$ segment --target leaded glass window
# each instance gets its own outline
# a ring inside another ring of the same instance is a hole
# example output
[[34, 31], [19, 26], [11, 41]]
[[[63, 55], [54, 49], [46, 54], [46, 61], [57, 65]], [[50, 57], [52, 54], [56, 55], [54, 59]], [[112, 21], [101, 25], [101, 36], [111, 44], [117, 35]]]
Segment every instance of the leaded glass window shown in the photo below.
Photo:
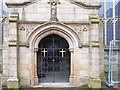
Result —
[[104, 17], [104, 0], [101, 1], [101, 6], [99, 14], [99, 17], [102, 18]]
[[120, 34], [119, 36], [120, 32], [120, 0], [101, 0], [101, 4], [100, 13], [99, 12], [100, 19], [102, 19], [104, 23], [103, 30], [104, 28], [104, 39], [103, 37], [104, 41], [104, 44], [108, 46], [109, 46], [109, 42], [112, 40], [120, 40]]
[[116, 40], [120, 40], [120, 21], [117, 21], [116, 24], [116, 30], [115, 28], [116, 32]]
[[112, 21], [108, 21], [107, 24], [107, 45], [109, 45], [109, 43], [112, 39], [113, 41], [113, 25]]
[[106, 17], [108, 18], [112, 18], [113, 16], [113, 5], [112, 0], [106, 0]]
[[115, 16], [116, 18], [120, 18], [120, 0], [116, 0], [115, 5]]

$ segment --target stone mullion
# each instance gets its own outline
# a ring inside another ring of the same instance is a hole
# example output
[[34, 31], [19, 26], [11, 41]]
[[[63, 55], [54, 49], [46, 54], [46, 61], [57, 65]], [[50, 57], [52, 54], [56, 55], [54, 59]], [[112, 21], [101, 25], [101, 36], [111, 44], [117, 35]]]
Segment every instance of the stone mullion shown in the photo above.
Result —
[[113, 40], [116, 40], [116, 24], [117, 20], [114, 19], [113, 22]]
[[105, 36], [104, 34], [105, 39], [104, 40], [104, 44], [107, 45], [107, 20], [104, 20], [104, 28]]
[[113, 24], [113, 40], [116, 40], [116, 29], [115, 31], [116, 27], [116, 22], [117, 20], [115, 18], [115, 0], [112, 1], [113, 5], [112, 8], [113, 6], [113, 22], [112, 20]]
[[106, 0], [104, 0], [104, 17], [106, 20]]

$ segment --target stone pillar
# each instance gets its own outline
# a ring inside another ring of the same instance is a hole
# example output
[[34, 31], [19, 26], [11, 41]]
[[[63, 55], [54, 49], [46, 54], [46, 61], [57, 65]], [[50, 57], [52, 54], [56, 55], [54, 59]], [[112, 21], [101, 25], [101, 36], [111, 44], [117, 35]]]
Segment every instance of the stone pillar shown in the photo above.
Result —
[[[2, 48], [2, 0], [0, 0], [0, 74], [3, 69], [2, 68], [3, 65], [2, 64], [2, 54], [1, 56]], [[2, 81], [1, 78], [2, 80], [2, 75], [0, 75], [0, 90], [1, 90], [2, 86]]]
[[71, 57], [71, 58], [70, 62], [71, 60], [70, 71], [71, 69], [70, 74], [70, 78], [69, 79], [70, 85], [74, 85], [74, 60], [73, 62], [74, 58], [73, 55], [74, 51], [73, 48], [71, 48], [69, 49]]
[[101, 67], [100, 62], [100, 48], [99, 33], [99, 21], [98, 17], [94, 16], [91, 16], [90, 19], [90, 50], [89, 48], [90, 52], [89, 50], [90, 54], [89, 52], [90, 56], [90, 63], [89, 61], [90, 67], [90, 71], [89, 69], [90, 73], [89, 71], [90, 75], [90, 79], [89, 86], [93, 88], [100, 88], [101, 86], [100, 71], [100, 65]]
[[18, 14], [11, 14], [9, 20], [9, 24], [8, 39], [8, 47], [9, 45], [8, 50], [9, 50], [8, 53], [8, 74], [7, 87], [9, 88], [18, 89], [19, 87], [18, 71], [18, 63], [19, 55], [18, 54], [19, 50], [18, 41], [19, 43], [18, 38], [18, 26], [17, 28], [18, 16], [19, 18]]
[[37, 85], [38, 84], [38, 80], [37, 71], [37, 54], [38, 48], [35, 48], [34, 51], [34, 81], [35, 79], [34, 84]]
[[101, 43], [100, 48], [100, 62], [101, 68], [100, 66], [101, 70], [101, 75], [100, 73], [101, 78], [101, 82], [106, 82], [104, 70], [104, 64], [105, 66], [104, 61], [104, 47], [103, 42], [104, 44], [103, 39], [104, 32], [103, 34], [104, 27], [103, 25], [104, 25], [102, 20], [101, 19], [99, 27], [100, 33], [99, 31], [100, 35], [100, 45]]

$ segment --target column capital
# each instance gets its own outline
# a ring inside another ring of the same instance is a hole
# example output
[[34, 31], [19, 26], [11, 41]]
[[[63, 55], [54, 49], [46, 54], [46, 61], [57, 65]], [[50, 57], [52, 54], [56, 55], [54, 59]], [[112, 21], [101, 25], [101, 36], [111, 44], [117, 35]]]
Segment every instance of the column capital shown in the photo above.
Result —
[[38, 50], [38, 48], [34, 48], [34, 52], [37, 52]]
[[19, 14], [17, 13], [11, 13], [9, 18], [9, 22], [17, 22], [19, 18]]
[[71, 52], [74, 52], [74, 48], [69, 48], [70, 53]]
[[90, 21], [92, 24], [95, 23], [96, 23], [96, 24], [100, 22], [99, 18], [97, 17], [99, 16], [93, 15], [89, 17]]

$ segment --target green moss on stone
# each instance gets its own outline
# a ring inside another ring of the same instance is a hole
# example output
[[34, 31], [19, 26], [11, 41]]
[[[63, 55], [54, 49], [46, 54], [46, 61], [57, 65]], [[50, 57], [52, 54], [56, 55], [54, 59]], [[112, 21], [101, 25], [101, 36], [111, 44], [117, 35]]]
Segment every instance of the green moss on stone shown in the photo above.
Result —
[[101, 88], [101, 81], [96, 79], [94, 80], [95, 79], [91, 79], [89, 82], [89, 88]]
[[19, 82], [8, 82], [7, 84], [7, 88], [10, 89], [12, 89], [19, 90], [20, 87]]

